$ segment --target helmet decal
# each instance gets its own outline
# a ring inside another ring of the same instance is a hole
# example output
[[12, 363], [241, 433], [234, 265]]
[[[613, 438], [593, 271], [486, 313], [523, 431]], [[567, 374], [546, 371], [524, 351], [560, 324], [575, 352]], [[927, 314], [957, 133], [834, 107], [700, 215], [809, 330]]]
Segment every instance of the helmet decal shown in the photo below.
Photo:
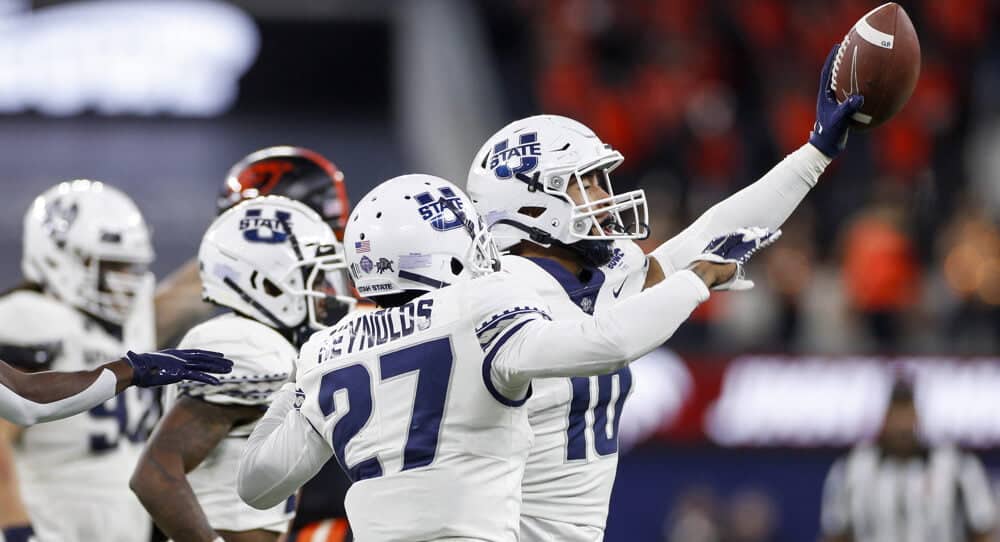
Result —
[[45, 231], [57, 246], [61, 250], [66, 244], [67, 233], [75, 221], [78, 214], [78, 205], [74, 202], [67, 206], [61, 198], [55, 198], [45, 206], [45, 217], [42, 224]]
[[518, 145], [511, 148], [507, 139], [495, 144], [490, 158], [489, 167], [498, 179], [509, 179], [516, 175], [529, 173], [537, 167], [541, 153], [541, 146], [538, 141], [537, 132], [530, 132], [519, 135]]
[[465, 226], [461, 212], [463, 204], [461, 198], [457, 196], [451, 188], [445, 186], [437, 188], [442, 195], [436, 201], [429, 191], [413, 196], [420, 206], [418, 210], [421, 216], [425, 221], [429, 221], [431, 226], [438, 231], [447, 231]]
[[250, 242], [278, 244], [284, 242], [288, 239], [291, 216], [289, 212], [275, 211], [275, 218], [263, 218], [261, 208], [247, 209], [244, 218], [240, 220], [238, 226], [243, 235], [244, 239]]
[[294, 165], [287, 161], [270, 159], [253, 163], [245, 169], [238, 173], [238, 181], [242, 189], [252, 188], [256, 188], [260, 194], [270, 194], [285, 174], [295, 169]]

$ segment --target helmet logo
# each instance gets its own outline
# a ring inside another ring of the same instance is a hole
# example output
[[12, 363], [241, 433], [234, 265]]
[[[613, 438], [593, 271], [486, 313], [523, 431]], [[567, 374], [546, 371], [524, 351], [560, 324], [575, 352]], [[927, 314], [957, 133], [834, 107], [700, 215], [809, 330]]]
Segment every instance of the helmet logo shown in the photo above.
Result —
[[494, 145], [493, 153], [490, 159], [489, 167], [499, 179], [509, 179], [516, 175], [528, 173], [537, 167], [541, 152], [536, 131], [519, 135], [519, 144], [509, 149], [509, 140], [504, 140]]
[[285, 174], [293, 170], [296, 167], [291, 163], [285, 161], [273, 160], [265, 160], [251, 165], [243, 171], [239, 173], [238, 180], [242, 189], [252, 188], [256, 188], [260, 194], [264, 195], [269, 194]]
[[56, 198], [45, 206], [45, 217], [43, 223], [43, 227], [53, 241], [60, 249], [64, 248], [67, 238], [68, 232], [78, 215], [78, 207], [75, 202], [69, 205], [65, 205], [62, 199]]
[[387, 271], [394, 272], [393, 263], [392, 261], [386, 258], [382, 257], [377, 261], [376, 266], [376, 271], [381, 274]]
[[239, 228], [243, 233], [244, 239], [250, 242], [276, 244], [285, 242], [289, 235], [287, 229], [290, 225], [291, 213], [280, 211], [275, 211], [275, 218], [262, 218], [261, 209], [257, 209], [248, 209], [244, 217], [239, 223]]
[[414, 198], [420, 206], [418, 210], [424, 221], [428, 221], [435, 230], [444, 232], [465, 226], [464, 217], [461, 212], [463, 205], [461, 198], [457, 196], [451, 188], [446, 186], [437, 188], [441, 195], [436, 201], [429, 191], [415, 195]]

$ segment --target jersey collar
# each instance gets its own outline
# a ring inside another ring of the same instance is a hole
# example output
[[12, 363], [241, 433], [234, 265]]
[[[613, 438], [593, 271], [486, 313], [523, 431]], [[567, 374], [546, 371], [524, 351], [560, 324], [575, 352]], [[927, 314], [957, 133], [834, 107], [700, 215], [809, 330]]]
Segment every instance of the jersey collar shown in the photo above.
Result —
[[578, 275], [572, 273], [556, 261], [547, 258], [529, 257], [528, 259], [540, 267], [555, 279], [574, 303], [584, 312], [592, 315], [598, 294], [605, 281], [605, 275], [600, 269], [589, 267], [584, 267], [583, 271]]

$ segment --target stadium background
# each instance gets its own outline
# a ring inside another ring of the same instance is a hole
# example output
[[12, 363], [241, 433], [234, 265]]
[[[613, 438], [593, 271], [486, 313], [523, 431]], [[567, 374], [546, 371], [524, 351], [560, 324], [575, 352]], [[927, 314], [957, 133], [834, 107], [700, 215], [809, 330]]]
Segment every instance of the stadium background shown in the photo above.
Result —
[[[675, 0], [364, 1], [248, 0], [227, 3], [189, 0], [87, 2], [0, 0], [0, 180], [5, 198], [0, 220], [0, 281], [9, 286], [19, 280], [21, 218], [33, 196], [60, 180], [85, 177], [113, 183], [133, 196], [153, 227], [159, 277], [194, 254], [227, 167], [256, 147], [287, 143], [310, 147], [330, 157], [345, 173], [354, 199], [389, 176], [418, 170], [463, 182], [470, 158], [487, 136], [512, 119], [540, 112], [566, 114], [589, 125], [627, 157], [614, 176], [617, 187], [643, 186], [651, 203], [655, 247], [715, 202], [752, 181], [805, 140], [813, 118], [819, 68], [827, 51], [875, 1]], [[784, 239], [752, 267], [758, 287], [748, 294], [714, 296], [677, 335], [666, 350], [645, 361], [622, 428], [632, 448], [622, 456], [608, 527], [608, 540], [810, 540], [817, 537], [821, 479], [836, 454], [876, 429], [893, 374], [905, 373], [917, 381], [918, 404], [930, 439], [957, 440], [978, 449], [995, 479], [1000, 479], [1000, 393], [1000, 111], [1000, 39], [997, 3], [986, 0], [904, 1], [922, 42], [921, 80], [908, 106], [890, 123], [868, 134], [852, 133], [849, 146], [786, 225]]]

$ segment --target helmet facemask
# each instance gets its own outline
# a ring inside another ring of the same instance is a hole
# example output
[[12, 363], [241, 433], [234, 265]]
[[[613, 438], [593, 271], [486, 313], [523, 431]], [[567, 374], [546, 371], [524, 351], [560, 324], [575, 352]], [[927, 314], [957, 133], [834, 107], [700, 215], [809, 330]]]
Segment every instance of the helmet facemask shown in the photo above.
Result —
[[149, 276], [148, 263], [91, 258], [86, 263], [86, 278], [80, 296], [84, 302], [84, 310], [100, 318], [115, 324], [122, 324], [130, 315], [144, 284]]
[[[532, 236], [531, 240], [544, 246], [561, 245], [577, 253], [590, 264], [598, 267], [607, 263], [613, 255], [613, 241], [620, 239], [641, 240], [649, 236], [648, 213], [644, 191], [639, 189], [620, 194], [614, 193], [609, 174], [620, 162], [620, 154], [614, 153], [596, 165], [588, 164], [583, 167], [552, 171], [544, 181], [539, 180], [539, 174], [533, 179], [520, 179], [529, 185], [529, 190], [538, 189], [540, 183], [543, 192], [558, 199], [564, 203], [537, 208], [538, 212], [529, 216], [554, 225], [568, 214], [568, 223], [561, 238]], [[596, 183], [608, 196], [591, 200], [588, 189], [589, 183]], [[576, 186], [577, 200], [570, 195], [570, 186]], [[500, 223], [512, 224], [508, 219]]]
[[[333, 325], [354, 308], [357, 300], [350, 295], [350, 289], [346, 274], [346, 263], [343, 253], [333, 245], [316, 245], [303, 247], [307, 250], [311, 250], [315, 247], [313, 256], [304, 258], [286, 272], [280, 279], [280, 284], [285, 288], [284, 293], [294, 296], [301, 296], [305, 299], [307, 310], [306, 325], [313, 331]], [[299, 274], [303, 279], [301, 288], [296, 287], [297, 281], [293, 279], [293, 274]]]

